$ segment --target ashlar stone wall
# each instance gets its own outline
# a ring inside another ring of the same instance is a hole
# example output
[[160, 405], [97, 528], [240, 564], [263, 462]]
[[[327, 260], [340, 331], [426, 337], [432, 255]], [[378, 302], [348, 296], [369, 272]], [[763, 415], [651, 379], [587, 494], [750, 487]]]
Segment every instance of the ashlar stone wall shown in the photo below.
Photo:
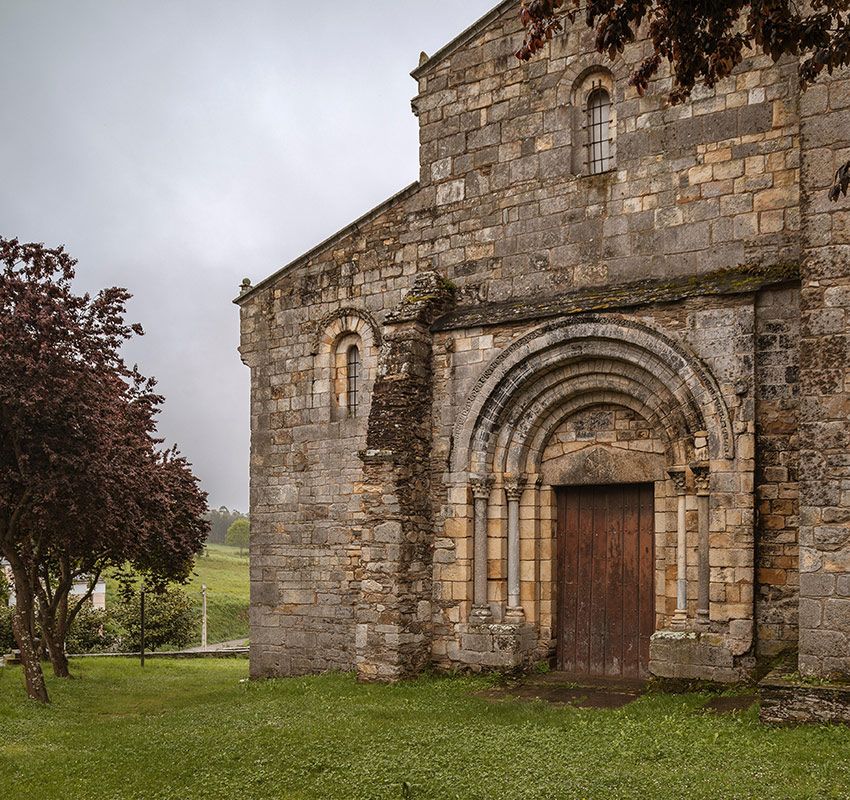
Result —
[[806, 675], [846, 677], [850, 672], [850, 424], [850, 212], [846, 203], [830, 205], [826, 194], [834, 170], [850, 157], [847, 133], [850, 122], [850, 75], [845, 71], [807, 92], [801, 104], [803, 153], [802, 208], [804, 225], [801, 312], [800, 407], [800, 671]]
[[[333, 241], [315, 250], [242, 303], [242, 358], [251, 370], [251, 669], [254, 676], [307, 673], [355, 667], [355, 609], [360, 596], [359, 576], [363, 519], [363, 463], [357, 454], [365, 448], [372, 393], [383, 338], [382, 323], [387, 312], [401, 301], [416, 269], [399, 240], [404, 231], [403, 201], [410, 192], [380, 207]], [[340, 387], [332, 369], [337, 362], [337, 346], [348, 337], [357, 336], [363, 360], [362, 401], [357, 417], [350, 418], [340, 411]]]
[[799, 339], [799, 292], [796, 286], [762, 291], [756, 305], [757, 347], [756, 372], [756, 427], [757, 581], [756, 613], [759, 655], [772, 656], [784, 650], [796, 649], [798, 637], [797, 617], [799, 584], [798, 563], [799, 495], [799, 376], [800, 362]]
[[[798, 259], [800, 250], [798, 89], [795, 63], [755, 57], [715, 90], [700, 90], [691, 103], [671, 107], [665, 98], [670, 79], [658, 79], [642, 99], [627, 84], [627, 76], [645, 51], [638, 43], [613, 63], [595, 53], [591, 34], [578, 25], [567, 35], [555, 38], [550, 52], [526, 65], [512, 57], [522, 33], [513, 9], [506, 8], [484, 31], [441, 59], [418, 68], [419, 95], [414, 102], [421, 120], [421, 202], [436, 210], [437, 222], [422, 231], [420, 255], [460, 285], [483, 282], [490, 301], [561, 291], [570, 286], [609, 285], [644, 277], [699, 274], [748, 262], [772, 263]], [[609, 73], [614, 86], [616, 169], [595, 177], [576, 167], [575, 151], [584, 152], [586, 136], [575, 101], [577, 88], [593, 74]]]

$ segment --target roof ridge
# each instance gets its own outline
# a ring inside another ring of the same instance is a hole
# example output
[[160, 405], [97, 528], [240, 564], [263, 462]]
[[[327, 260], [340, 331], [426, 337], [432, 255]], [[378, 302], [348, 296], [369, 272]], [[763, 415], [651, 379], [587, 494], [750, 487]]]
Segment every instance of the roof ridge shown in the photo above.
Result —
[[359, 227], [371, 221], [389, 209], [398, 202], [405, 199], [419, 189], [419, 181], [415, 181], [328, 237], [320, 243], [288, 263], [255, 285], [250, 287], [232, 301], [238, 305], [278, 279], [283, 273], [308, 261], [321, 253], [344, 236], [355, 233]]
[[438, 63], [461, 47], [499, 17], [512, 6], [518, 6], [517, 0], [504, 0], [445, 45], [410, 73], [413, 78], [417, 80], [421, 77]]

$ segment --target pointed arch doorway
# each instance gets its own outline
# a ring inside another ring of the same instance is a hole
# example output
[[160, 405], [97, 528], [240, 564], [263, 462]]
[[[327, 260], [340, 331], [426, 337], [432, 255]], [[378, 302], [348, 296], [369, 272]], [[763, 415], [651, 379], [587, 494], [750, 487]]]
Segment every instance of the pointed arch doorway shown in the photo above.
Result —
[[620, 678], [644, 678], [649, 676], [649, 640], [655, 629], [655, 558], [654, 483], [590, 486], [560, 487], [556, 489], [557, 520], [557, 666], [559, 670], [578, 676]]

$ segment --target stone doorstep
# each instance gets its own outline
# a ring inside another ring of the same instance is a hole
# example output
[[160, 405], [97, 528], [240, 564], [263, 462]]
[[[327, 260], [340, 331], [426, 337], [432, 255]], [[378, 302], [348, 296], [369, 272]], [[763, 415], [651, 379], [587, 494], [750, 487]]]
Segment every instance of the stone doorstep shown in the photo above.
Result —
[[835, 682], [813, 683], [794, 677], [787, 670], [777, 669], [767, 675], [759, 684], [759, 692], [761, 701], [760, 718], [763, 723], [773, 725], [826, 724], [841, 724], [850, 725], [850, 683]]
[[577, 674], [556, 670], [552, 670], [548, 672], [532, 676], [527, 679], [529, 683], [542, 686], [546, 685], [557, 686], [569, 685], [578, 688], [598, 690], [608, 690], [616, 693], [637, 694], [643, 693], [650, 684], [651, 678], [626, 678], [618, 676], [591, 676], [584, 674]]
[[593, 709], [617, 709], [626, 706], [642, 695], [647, 685], [646, 680], [615, 677], [578, 675], [557, 671], [528, 675], [517, 681], [479, 693], [483, 697], [493, 700], [513, 699], [542, 701], [555, 705], [565, 705]]

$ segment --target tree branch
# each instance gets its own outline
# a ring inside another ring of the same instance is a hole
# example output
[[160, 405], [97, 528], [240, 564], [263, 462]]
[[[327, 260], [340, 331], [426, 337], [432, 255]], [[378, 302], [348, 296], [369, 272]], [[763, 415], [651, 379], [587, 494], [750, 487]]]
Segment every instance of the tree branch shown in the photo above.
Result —
[[84, 605], [92, 596], [102, 573], [102, 569], [99, 568], [93, 575], [88, 585], [87, 590], [69, 612], [67, 616], [66, 625], [66, 631], [68, 630], [76, 617]]
[[844, 164], [835, 172], [834, 183], [829, 195], [831, 201], [835, 202], [842, 196], [847, 196], [850, 185], [850, 160]]

